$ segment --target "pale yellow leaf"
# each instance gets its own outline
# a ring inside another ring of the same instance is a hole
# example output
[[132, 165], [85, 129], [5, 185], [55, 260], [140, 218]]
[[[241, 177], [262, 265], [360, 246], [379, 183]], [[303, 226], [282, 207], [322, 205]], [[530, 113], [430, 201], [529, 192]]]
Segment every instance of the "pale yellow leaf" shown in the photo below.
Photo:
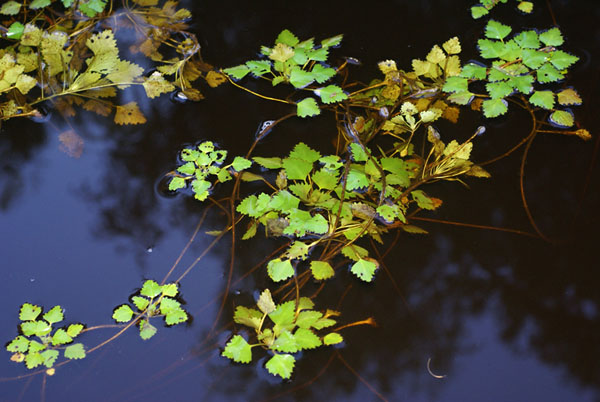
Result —
[[378, 66], [381, 72], [386, 75], [391, 72], [397, 71], [396, 61], [392, 60], [385, 60], [378, 63]]
[[559, 104], [564, 105], [578, 105], [582, 103], [582, 100], [577, 91], [571, 88], [567, 88], [558, 92], [557, 96]]
[[112, 105], [105, 102], [94, 99], [89, 99], [84, 103], [82, 107], [86, 110], [91, 111], [98, 114], [103, 116], [107, 116], [111, 113]]
[[458, 56], [453, 55], [448, 58], [447, 61], [445, 72], [447, 77], [457, 76], [459, 75], [461, 71], [461, 67], [460, 60]]
[[17, 79], [15, 85], [20, 92], [24, 95], [28, 93], [32, 88], [36, 86], [37, 82], [38, 81], [34, 78], [26, 74], [21, 74]]
[[433, 47], [427, 56], [426, 59], [431, 63], [442, 65], [445, 61], [446, 60], [446, 56], [442, 50], [438, 45], [434, 45]]
[[156, 70], [151, 76], [144, 81], [143, 86], [145, 90], [148, 97], [153, 98], [160, 96], [161, 94], [170, 92], [176, 89], [171, 83], [164, 79], [161, 73]]
[[461, 46], [458, 37], [454, 37], [444, 42], [443, 47], [447, 54], [451, 55], [454, 54], [459, 54], [461, 51]]
[[276, 61], [285, 62], [294, 56], [294, 50], [288, 45], [281, 43], [277, 43], [269, 55], [269, 59]]
[[42, 36], [42, 30], [34, 25], [29, 23], [25, 25], [25, 27], [22, 36], [20, 40], [21, 45], [26, 46], [39, 46], [41, 42]]

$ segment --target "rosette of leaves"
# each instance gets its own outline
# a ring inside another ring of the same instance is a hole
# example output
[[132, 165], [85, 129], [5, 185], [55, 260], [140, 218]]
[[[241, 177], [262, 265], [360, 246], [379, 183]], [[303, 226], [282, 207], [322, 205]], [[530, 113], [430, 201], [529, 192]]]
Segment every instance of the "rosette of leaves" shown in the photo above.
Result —
[[474, 95], [469, 88], [469, 84], [480, 81], [485, 85], [488, 99], [482, 102], [483, 114], [487, 117], [495, 117], [505, 114], [508, 110], [507, 97], [515, 95], [527, 96], [530, 104], [552, 112], [549, 118], [552, 124], [562, 127], [572, 127], [575, 119], [570, 111], [555, 107], [581, 104], [581, 99], [574, 89], [553, 91], [552, 89], [544, 89], [547, 85], [563, 80], [569, 69], [579, 58], [557, 48], [565, 42], [561, 33], [557, 27], [538, 33], [534, 30], [527, 30], [509, 37], [513, 28], [490, 19], [485, 28], [485, 38], [478, 41], [480, 56], [489, 61], [488, 65], [469, 63], [464, 66], [459, 76], [449, 78], [442, 89], [449, 94], [448, 99], [459, 104], [468, 104]]
[[[298, 264], [307, 260], [308, 256], [315, 248], [332, 239], [341, 245], [334, 256], [340, 254], [352, 261], [350, 271], [363, 281], [371, 282], [379, 265], [377, 261], [369, 257], [368, 250], [354, 243], [359, 237], [368, 236], [381, 243], [381, 235], [393, 227], [400, 227], [408, 231], [419, 232], [418, 228], [408, 225], [405, 217], [410, 206], [432, 210], [440, 206], [442, 201], [428, 196], [420, 189], [403, 193], [419, 179], [419, 164], [413, 155], [408, 155], [409, 160], [394, 156], [373, 157], [369, 149], [354, 143], [349, 145], [351, 160], [345, 161], [336, 155], [323, 156], [303, 143], [298, 143], [286, 158], [272, 157], [254, 157], [254, 162], [267, 169], [278, 171], [275, 186], [277, 190], [270, 194], [264, 193], [249, 196], [242, 200], [237, 207], [238, 212], [252, 219], [242, 239], [252, 238], [262, 223], [267, 236], [293, 238], [287, 250], [267, 263], [267, 273], [274, 282], [286, 280], [294, 276]], [[315, 279], [320, 280], [331, 278], [335, 273], [329, 261], [311, 261], [308, 268]], [[385, 181], [385, 195], [379, 204]]]
[[[471, 7], [470, 11], [473, 18], [476, 19], [480, 18], [488, 14], [494, 7], [500, 3], [507, 3], [509, 0], [480, 0], [479, 3]], [[517, 4], [516, 6], [519, 11], [525, 14], [530, 14], [533, 10], [534, 4], [530, 1], [516, 0]]]
[[175, 298], [179, 293], [177, 283], [172, 283], [161, 285], [151, 279], [144, 282], [139, 294], [132, 296], [131, 301], [137, 310], [135, 312], [129, 304], [124, 304], [117, 307], [114, 311], [112, 317], [117, 323], [125, 323], [129, 322], [133, 319], [138, 320], [138, 324], [140, 337], [144, 340], [149, 339], [156, 334], [157, 328], [150, 323], [150, 318], [159, 317], [163, 317], [166, 325], [171, 326], [186, 322], [189, 318], [187, 312], [182, 308], [181, 303]]
[[57, 324], [64, 320], [64, 311], [59, 305], [55, 306], [42, 315], [42, 307], [25, 302], [21, 307], [19, 315], [21, 322], [19, 326], [21, 335], [17, 336], [6, 345], [6, 350], [13, 353], [11, 360], [17, 362], [24, 362], [28, 369], [33, 369], [41, 365], [49, 369], [53, 367], [62, 350], [64, 359], [83, 359], [86, 355], [85, 349], [82, 343], [73, 343], [74, 339], [79, 335], [84, 328], [83, 324], [77, 323], [57, 328]]
[[181, 160], [185, 163], [177, 168], [169, 184], [169, 190], [174, 191], [185, 187], [190, 183], [195, 198], [200, 201], [204, 201], [210, 194], [213, 184], [209, 179], [210, 176], [216, 176], [218, 182], [226, 182], [232, 179], [232, 173], [240, 172], [247, 169], [252, 165], [252, 161], [242, 157], [236, 156], [230, 165], [222, 166], [227, 156], [227, 150], [217, 150], [214, 143], [210, 141], [206, 141], [193, 148], [184, 148], [180, 154]]
[[[267, 59], [251, 60], [241, 65], [224, 69], [223, 72], [237, 80], [244, 78], [248, 74], [258, 77], [269, 79], [273, 86], [283, 83], [288, 83], [297, 89], [309, 87], [314, 88], [314, 94], [318, 96], [322, 103], [329, 104], [340, 102], [347, 99], [347, 94], [337, 85], [321, 86], [336, 75], [336, 70], [326, 65], [330, 48], [340, 45], [343, 35], [338, 35], [321, 41], [320, 44], [315, 44], [314, 38], [301, 41], [291, 32], [285, 28], [278, 36], [273, 47], [261, 46], [261, 53]], [[297, 115], [301, 117], [308, 117], [320, 114], [320, 109], [315, 99], [311, 97], [304, 99], [297, 103]]]
[[338, 344], [343, 342], [343, 338], [338, 332], [330, 332], [324, 335], [319, 332], [336, 324], [336, 320], [332, 318], [339, 315], [338, 311], [328, 310], [324, 312], [313, 310], [314, 304], [309, 298], [303, 297], [299, 299], [297, 304], [294, 300], [275, 305], [270, 290], [266, 289], [261, 294], [257, 303], [258, 308], [237, 307], [234, 314], [234, 321], [254, 330], [255, 343], [251, 344], [241, 335], [235, 335], [228, 341], [221, 355], [239, 363], [246, 364], [252, 362], [252, 348], [260, 347], [272, 355], [266, 362], [265, 367], [272, 375], [287, 379], [291, 377], [296, 360], [296, 354], [306, 350], [314, 349], [318, 347]]

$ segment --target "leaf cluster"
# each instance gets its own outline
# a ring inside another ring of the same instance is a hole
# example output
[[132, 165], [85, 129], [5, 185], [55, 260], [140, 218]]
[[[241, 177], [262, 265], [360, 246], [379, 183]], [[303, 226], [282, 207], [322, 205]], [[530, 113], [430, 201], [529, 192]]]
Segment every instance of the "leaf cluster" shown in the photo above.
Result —
[[571, 111], [555, 109], [556, 104], [563, 106], [581, 104], [581, 99], [574, 89], [553, 91], [546, 89], [547, 85], [562, 80], [568, 72], [568, 70], [579, 58], [557, 48], [565, 42], [561, 33], [557, 27], [541, 32], [529, 30], [509, 36], [513, 28], [491, 19], [486, 25], [484, 38], [478, 41], [480, 57], [489, 61], [487, 65], [472, 62], [463, 66], [459, 76], [448, 78], [442, 89], [449, 94], [448, 99], [459, 104], [468, 104], [475, 95], [469, 89], [469, 85], [475, 82], [480, 82], [485, 86], [487, 99], [482, 102], [483, 114], [487, 117], [495, 117], [505, 114], [508, 110], [507, 97], [518, 95], [522, 97], [528, 96], [527, 101], [532, 105], [551, 111], [550, 122], [561, 127], [571, 127], [575, 123]]
[[[327, 62], [330, 49], [339, 45], [342, 40], [342, 34], [322, 40], [318, 45], [313, 38], [301, 41], [291, 32], [285, 28], [278, 36], [273, 47], [262, 46], [260, 51], [264, 59], [251, 60], [237, 66], [224, 69], [224, 73], [237, 80], [244, 78], [248, 74], [270, 80], [273, 86], [283, 83], [291, 84], [294, 88], [299, 89], [310, 87], [323, 104], [337, 103], [347, 99], [347, 94], [337, 85], [321, 86], [337, 74], [336, 69], [329, 67]], [[320, 109], [315, 98], [310, 97], [297, 102], [297, 115], [301, 117], [308, 117], [320, 114]]]
[[156, 282], [152, 280], [146, 280], [139, 292], [131, 297], [131, 302], [135, 306], [136, 311], [128, 304], [123, 304], [114, 309], [112, 317], [117, 323], [125, 323], [129, 322], [134, 318], [137, 322], [140, 337], [144, 340], [149, 339], [156, 334], [157, 328], [150, 323], [150, 318], [157, 317], [163, 317], [166, 325], [171, 326], [179, 324], [188, 321], [189, 317], [187, 313], [182, 307], [181, 302], [176, 299], [179, 292], [177, 283], [171, 283], [160, 285]]
[[213, 187], [213, 183], [209, 180], [210, 176], [216, 176], [218, 182], [224, 183], [232, 179], [232, 175], [242, 171], [248, 168], [252, 165], [251, 161], [240, 156], [236, 156], [232, 163], [223, 167], [222, 165], [227, 156], [227, 151], [223, 150], [218, 150], [213, 142], [209, 141], [205, 141], [194, 148], [186, 148], [182, 150], [180, 155], [181, 159], [184, 163], [177, 168], [169, 184], [169, 190], [174, 191], [186, 187], [189, 182], [196, 199], [203, 202], [210, 194], [210, 192]]
[[323, 346], [335, 345], [343, 342], [343, 338], [338, 332], [330, 332], [324, 335], [319, 334], [320, 331], [336, 324], [336, 320], [331, 318], [339, 315], [338, 311], [328, 310], [324, 312], [313, 310], [314, 304], [309, 298], [303, 297], [297, 301], [293, 300], [279, 304], [275, 304], [272, 298], [270, 290], [266, 289], [261, 294], [258, 300], [256, 308], [237, 307], [234, 314], [234, 322], [255, 330], [256, 344], [250, 344], [242, 335], [235, 335], [228, 341], [221, 355], [239, 363], [250, 363], [252, 359], [252, 348], [261, 347], [272, 355], [264, 366], [273, 375], [286, 379], [290, 378], [294, 368], [297, 353]]
[[[479, 0], [479, 3], [470, 8], [471, 14], [474, 19], [478, 19], [488, 14], [494, 7], [500, 3], [507, 3], [509, 0]], [[525, 14], [529, 14], [533, 12], [534, 3], [530, 1], [516, 0], [517, 4], [516, 6], [519, 11]]]
[[56, 325], [64, 320], [64, 311], [59, 305], [55, 306], [42, 315], [42, 307], [25, 302], [21, 307], [19, 317], [21, 323], [19, 324], [20, 334], [10, 341], [6, 346], [6, 350], [13, 353], [11, 360], [17, 362], [24, 362], [28, 369], [33, 369], [41, 365], [49, 369], [53, 367], [62, 350], [64, 359], [81, 359], [86, 356], [85, 349], [81, 343], [72, 343], [84, 328], [83, 324], [77, 323], [59, 327]]

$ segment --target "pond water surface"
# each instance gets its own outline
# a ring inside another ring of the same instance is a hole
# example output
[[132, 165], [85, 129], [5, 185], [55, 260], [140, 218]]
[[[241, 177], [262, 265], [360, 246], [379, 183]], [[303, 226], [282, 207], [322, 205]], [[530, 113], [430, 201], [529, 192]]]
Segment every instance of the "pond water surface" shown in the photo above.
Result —
[[[419, 221], [431, 234], [422, 236], [404, 234], [384, 261], [392, 276], [379, 272], [373, 284], [362, 284], [343, 272], [322, 301], [339, 306], [346, 322], [373, 317], [379, 326], [347, 328], [343, 348], [304, 352], [290, 382], [281, 382], [266, 373], [263, 359], [241, 367], [218, 356], [230, 335], [229, 319], [234, 305], [251, 303], [256, 291], [268, 285], [263, 274], [237, 281], [247, 269], [267, 255], [275, 243], [259, 241], [239, 242], [234, 282], [217, 337], [207, 340], [226, 284], [230, 241], [222, 240], [184, 280], [180, 290], [194, 319], [189, 325], [163, 328], [150, 340], [142, 342], [134, 329], [85, 359], [62, 366], [45, 384], [45, 401], [316, 401], [321, 400], [378, 401], [600, 401], [600, 259], [598, 251], [600, 180], [598, 126], [600, 7], [596, 0], [547, 1], [567, 41], [563, 48], [581, 57], [568, 84], [580, 90], [585, 104], [574, 111], [579, 120], [594, 136], [588, 143], [570, 136], [540, 135], [532, 146], [526, 167], [525, 188], [530, 209], [540, 227], [556, 244], [518, 234]], [[43, 125], [29, 121], [7, 122], [0, 131], [0, 221], [1, 291], [0, 338], [8, 341], [16, 335], [19, 306], [25, 301], [49, 307], [60, 303], [69, 322], [84, 322], [90, 326], [111, 323], [112, 308], [124, 302], [146, 278], [162, 279], [193, 232], [205, 206], [185, 196], [168, 197], [161, 190], [163, 175], [174, 168], [181, 146], [203, 140], [214, 140], [233, 155], [245, 153], [261, 123], [291, 112], [287, 106], [265, 102], [230, 86], [203, 89], [206, 99], [197, 103], [174, 104], [166, 97], [151, 102], [139, 91], [126, 92], [122, 100], [138, 99], [149, 122], [143, 126], [114, 127], [106, 119], [82, 112], [67, 123], [85, 140], [82, 155], [75, 159], [60, 151], [58, 134], [70, 127], [58, 117]], [[474, 44], [486, 22], [470, 20], [467, 9], [472, 2], [427, 1], [255, 3], [183, 2], [195, 14], [192, 29], [201, 41], [205, 61], [224, 68], [254, 57], [261, 44], [270, 44], [284, 27], [304, 38], [346, 34], [341, 48], [334, 51], [335, 57], [354, 56], [364, 63], [351, 71], [362, 81], [377, 76], [376, 62], [390, 58], [408, 70], [411, 59], [424, 57], [433, 45], [457, 35], [463, 44], [462, 61], [477, 57]], [[493, 174], [489, 180], [468, 179], [469, 189], [454, 182], [436, 184], [427, 191], [446, 202], [431, 218], [533, 232], [522, 205], [519, 190], [520, 152], [486, 168]], [[458, 125], [439, 124], [441, 134], [468, 137], [481, 124], [488, 129], [475, 143], [474, 160], [486, 160], [505, 151], [529, 132], [529, 117], [516, 111], [509, 117], [489, 121], [468, 112]], [[255, 151], [256, 156], [286, 153], [298, 140], [332, 153], [323, 133], [335, 129], [331, 115], [307, 120], [291, 119], [278, 126]], [[42, 399], [42, 377], [3, 381], [27, 373], [5, 353], [0, 362], [0, 401], [32, 401]], [[536, 2], [535, 15], [524, 17], [507, 5], [498, 6], [494, 17], [518, 30], [530, 27], [548, 28], [554, 24], [546, 2]], [[181, 262], [178, 273], [191, 263], [214, 238], [201, 233]], [[94, 346], [115, 333], [114, 328], [84, 334], [82, 342]], [[209, 215], [206, 230], [219, 229], [225, 222], [217, 213]]]

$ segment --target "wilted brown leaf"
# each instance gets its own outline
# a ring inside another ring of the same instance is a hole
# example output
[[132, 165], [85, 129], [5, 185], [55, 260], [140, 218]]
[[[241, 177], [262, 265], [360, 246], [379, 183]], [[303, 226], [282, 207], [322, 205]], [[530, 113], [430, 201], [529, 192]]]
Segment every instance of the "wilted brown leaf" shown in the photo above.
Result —
[[205, 78], [210, 87], [216, 87], [227, 81], [227, 79], [225, 75], [221, 73], [217, 72], [213, 70], [208, 72]]
[[146, 123], [146, 119], [140, 110], [136, 102], [134, 101], [120, 106], [116, 106], [116, 112], [114, 120], [116, 124], [122, 125], [129, 124], [142, 124]]
[[61, 143], [59, 150], [74, 158], [79, 158], [83, 151], [84, 146], [84, 142], [82, 138], [73, 130], [68, 130], [58, 135]]

